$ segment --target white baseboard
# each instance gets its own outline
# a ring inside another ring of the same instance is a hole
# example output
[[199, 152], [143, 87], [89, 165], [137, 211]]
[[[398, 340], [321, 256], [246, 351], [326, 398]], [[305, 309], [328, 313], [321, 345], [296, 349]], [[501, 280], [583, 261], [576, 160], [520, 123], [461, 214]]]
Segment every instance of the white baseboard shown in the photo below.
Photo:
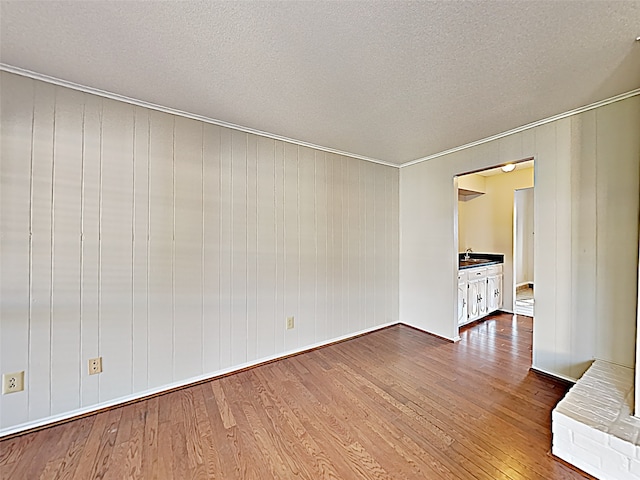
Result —
[[0, 438], [19, 433], [24, 431], [43, 427], [63, 421], [93, 413], [104, 409], [139, 400], [178, 388], [185, 387], [191, 384], [213, 379], [265, 363], [284, 358], [338, 342], [350, 339], [371, 332], [399, 324], [401, 322], [390, 322], [313, 344], [297, 349], [266, 357], [250, 362], [172, 383], [115, 399], [33, 421], [5, 428], [0, 430]]
[[577, 379], [553, 372], [540, 368], [537, 367], [533, 365], [529, 368], [536, 372], [538, 372], [551, 377], [554, 377], [561, 380], [575, 384], [577, 381]]

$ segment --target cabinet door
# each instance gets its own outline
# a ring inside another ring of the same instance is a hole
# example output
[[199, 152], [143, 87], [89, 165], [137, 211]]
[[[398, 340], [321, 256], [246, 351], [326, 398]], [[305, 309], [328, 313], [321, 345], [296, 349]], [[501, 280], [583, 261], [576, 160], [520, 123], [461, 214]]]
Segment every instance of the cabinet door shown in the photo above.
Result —
[[499, 274], [498, 276], [497, 274], [496, 287], [497, 291], [496, 300], [496, 309], [502, 309], [503, 307], [503, 274]]
[[478, 281], [478, 304], [479, 316], [483, 316], [487, 314], [487, 282], [486, 278]]
[[468, 315], [467, 310], [467, 282], [462, 282], [458, 284], [458, 325], [461, 325], [467, 322]]
[[497, 297], [498, 293], [498, 280], [497, 276], [489, 276], [487, 279], [487, 312], [490, 313], [498, 309], [498, 301]]
[[484, 283], [484, 279], [482, 280], [470, 280], [468, 284], [468, 299], [467, 303], [468, 313], [468, 317], [469, 321], [474, 320], [480, 317], [479, 302], [479, 291], [478, 287], [481, 282]]
[[502, 273], [497, 275], [492, 275], [487, 278], [487, 314], [500, 309], [503, 307], [503, 298], [502, 294], [503, 282], [503, 277]]

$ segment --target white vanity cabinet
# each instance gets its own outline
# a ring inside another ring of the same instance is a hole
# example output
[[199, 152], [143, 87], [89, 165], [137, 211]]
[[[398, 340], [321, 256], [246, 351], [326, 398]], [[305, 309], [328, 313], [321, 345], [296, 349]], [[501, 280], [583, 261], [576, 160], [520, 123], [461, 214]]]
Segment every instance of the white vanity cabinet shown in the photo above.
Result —
[[501, 263], [500, 265], [480, 266], [469, 268], [459, 271], [458, 276], [458, 325], [462, 325], [479, 319], [503, 307], [502, 293], [503, 287], [503, 267]]

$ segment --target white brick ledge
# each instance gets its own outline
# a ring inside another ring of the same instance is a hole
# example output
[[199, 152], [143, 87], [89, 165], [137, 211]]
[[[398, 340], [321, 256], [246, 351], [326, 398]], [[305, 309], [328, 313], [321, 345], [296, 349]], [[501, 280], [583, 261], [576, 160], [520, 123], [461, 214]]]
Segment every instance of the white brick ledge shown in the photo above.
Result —
[[640, 418], [632, 417], [632, 407], [634, 399], [634, 369], [617, 365], [601, 360], [596, 360], [583, 376], [569, 391], [552, 412], [553, 454], [601, 480], [640, 480]]

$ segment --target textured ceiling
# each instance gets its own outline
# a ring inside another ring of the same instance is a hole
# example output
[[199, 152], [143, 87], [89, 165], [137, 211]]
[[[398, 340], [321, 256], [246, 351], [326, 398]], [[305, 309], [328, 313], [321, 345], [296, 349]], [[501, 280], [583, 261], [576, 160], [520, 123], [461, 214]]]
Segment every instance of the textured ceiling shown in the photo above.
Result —
[[270, 133], [397, 164], [420, 158], [640, 87], [640, 11], [640, 1], [447, 1], [425, 2], [374, 1], [361, 2], [291, 1], [198, 2], [2, 1], [0, 16], [0, 62], [87, 86]]

